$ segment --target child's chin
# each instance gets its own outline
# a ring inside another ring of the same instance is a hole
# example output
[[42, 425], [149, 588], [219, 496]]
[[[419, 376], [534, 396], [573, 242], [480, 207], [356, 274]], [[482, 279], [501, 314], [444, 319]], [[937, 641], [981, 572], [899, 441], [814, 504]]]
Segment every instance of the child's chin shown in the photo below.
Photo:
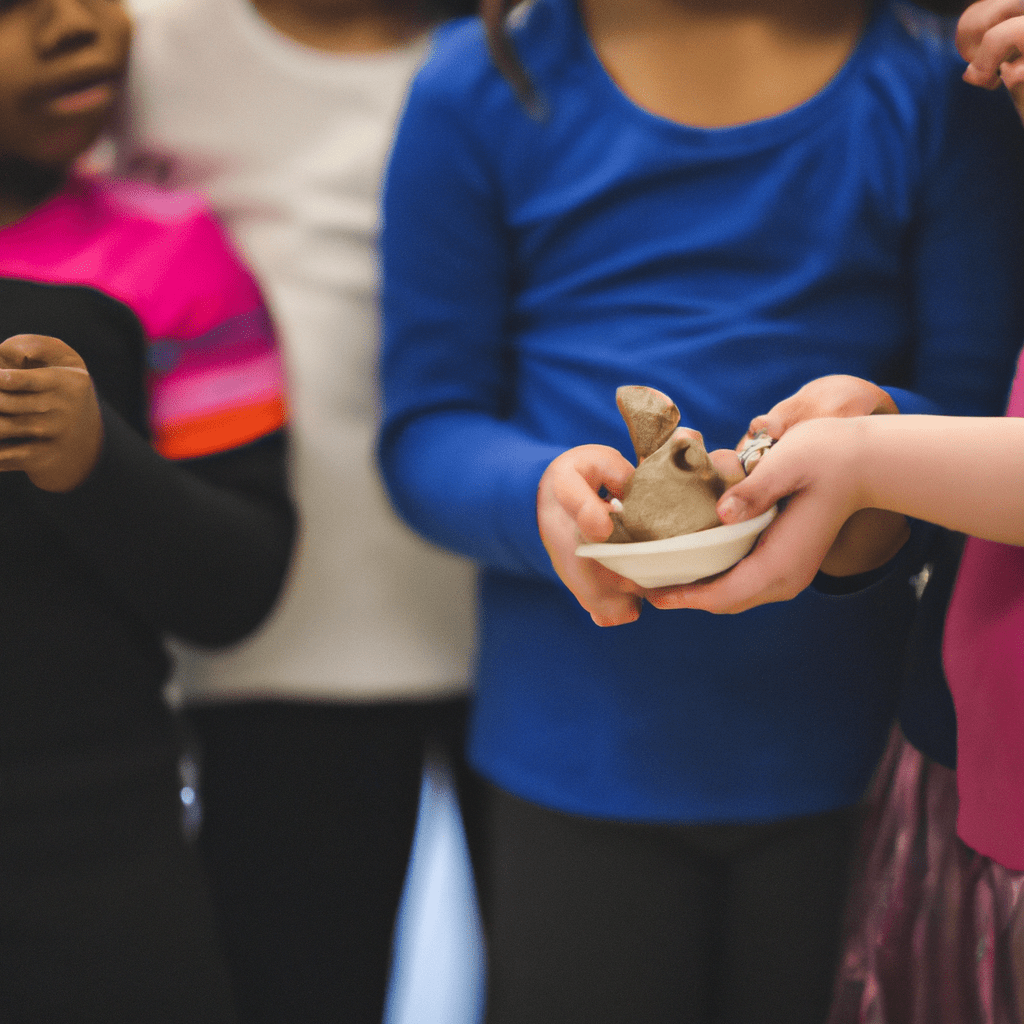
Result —
[[96, 143], [106, 126], [108, 118], [104, 115], [78, 119], [64, 127], [54, 129], [41, 141], [34, 154], [29, 154], [29, 161], [43, 172], [59, 172], [69, 168]]

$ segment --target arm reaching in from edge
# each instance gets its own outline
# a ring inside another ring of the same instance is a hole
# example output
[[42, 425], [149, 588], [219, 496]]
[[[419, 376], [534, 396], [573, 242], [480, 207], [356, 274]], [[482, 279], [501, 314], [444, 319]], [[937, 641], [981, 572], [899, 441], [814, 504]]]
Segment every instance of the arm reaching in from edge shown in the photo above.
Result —
[[1005, 84], [1020, 116], [1024, 121], [1024, 2], [1020, 0], [979, 0], [965, 10], [958, 23], [956, 38], [957, 49], [969, 65], [962, 78], [970, 84], [991, 90]]
[[921, 416], [815, 419], [794, 426], [762, 459], [749, 478], [730, 488], [719, 502], [719, 513], [725, 522], [745, 521], [788, 496], [784, 510], [764, 533], [753, 553], [724, 575], [707, 582], [672, 589], [673, 607], [694, 607], [716, 612], [737, 612], [764, 603], [790, 599], [810, 583], [843, 524], [858, 509], [882, 509], [920, 519], [984, 539], [1024, 546], [1024, 419]]
[[[761, 538], [754, 554], [781, 528], [782, 535], [805, 539], [799, 572], [779, 568], [772, 563], [763, 567], [784, 574], [783, 579], [747, 579], [760, 563], [751, 568], [741, 561], [740, 579], [732, 579], [739, 569], [730, 570], [724, 578], [731, 581], [729, 588], [712, 591], [708, 599], [714, 607], [706, 610], [735, 613], [758, 604], [788, 599], [809, 585], [818, 571], [834, 576], [853, 576], [880, 567], [897, 553], [909, 537], [909, 525], [903, 515], [874, 507], [850, 505], [830, 506], [828, 523], [806, 522], [807, 513], [804, 504], [791, 497], [783, 523], [773, 523]], [[740, 447], [761, 430], [780, 441], [803, 422], [836, 422], [862, 417], [896, 418], [899, 410], [887, 392], [871, 382], [848, 375], [831, 375], [810, 381], [790, 397], [776, 404], [767, 414], [753, 418]], [[647, 596], [657, 608], [708, 607], [694, 602], [713, 583], [697, 584], [662, 589]], [[719, 517], [726, 523], [746, 520], [754, 515], [728, 515], [731, 506], [722, 503], [736, 488], [729, 489], [718, 504]], [[781, 489], [760, 511], [798, 490], [801, 485], [795, 482], [790, 490]], [[773, 447], [761, 461], [776, 451]], [[760, 461], [752, 469], [757, 473]]]

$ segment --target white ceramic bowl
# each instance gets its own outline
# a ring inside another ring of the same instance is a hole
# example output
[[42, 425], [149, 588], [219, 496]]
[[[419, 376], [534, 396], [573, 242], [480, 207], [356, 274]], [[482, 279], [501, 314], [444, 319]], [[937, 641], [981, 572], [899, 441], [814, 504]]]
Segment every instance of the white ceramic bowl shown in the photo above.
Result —
[[689, 583], [725, 571], [748, 554], [760, 534], [778, 513], [774, 507], [754, 519], [741, 523], [725, 525], [672, 538], [645, 542], [582, 544], [576, 550], [576, 555], [595, 559], [608, 568], [647, 589]]

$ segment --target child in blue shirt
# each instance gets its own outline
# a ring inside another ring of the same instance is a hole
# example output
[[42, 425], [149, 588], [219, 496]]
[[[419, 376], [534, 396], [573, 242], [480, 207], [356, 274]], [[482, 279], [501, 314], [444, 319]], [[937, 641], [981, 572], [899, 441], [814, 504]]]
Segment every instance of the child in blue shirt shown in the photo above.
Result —
[[395, 507], [428, 538], [482, 562], [481, 632], [470, 756], [490, 784], [493, 871], [482, 881], [489, 948], [489, 1021], [821, 1021], [826, 1011], [858, 803], [888, 736], [919, 559], [899, 517], [869, 524], [880, 542], [865, 556], [839, 557], [817, 586], [786, 606], [764, 606], [737, 618], [640, 611], [639, 594], [624, 586], [612, 609], [591, 607], [572, 573], [580, 497], [620, 488], [631, 447], [613, 397], [620, 384], [647, 384], [669, 394], [711, 447], [733, 447], [754, 414], [826, 373], [855, 379], [850, 398], [860, 411], [996, 412], [1003, 401], [1024, 322], [1015, 272], [1024, 211], [1011, 191], [1023, 159], [1010, 106], [961, 84], [958, 58], [921, 13], [886, 3], [750, 4], [535, 0], [505, 36], [501, 3], [486, 7], [488, 33], [473, 23], [452, 34], [417, 79], [394, 147], [384, 199], [383, 279], [385, 422], [379, 451]]

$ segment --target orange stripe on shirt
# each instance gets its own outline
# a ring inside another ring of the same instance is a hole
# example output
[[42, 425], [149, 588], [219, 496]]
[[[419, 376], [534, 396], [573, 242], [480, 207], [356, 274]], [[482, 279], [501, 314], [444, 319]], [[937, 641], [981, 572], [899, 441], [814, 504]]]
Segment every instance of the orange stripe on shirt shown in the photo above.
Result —
[[256, 440], [284, 426], [288, 415], [283, 398], [278, 397], [252, 405], [227, 409], [196, 419], [166, 423], [159, 427], [153, 438], [153, 445], [160, 454], [169, 459], [181, 459], [196, 458], [218, 453]]

